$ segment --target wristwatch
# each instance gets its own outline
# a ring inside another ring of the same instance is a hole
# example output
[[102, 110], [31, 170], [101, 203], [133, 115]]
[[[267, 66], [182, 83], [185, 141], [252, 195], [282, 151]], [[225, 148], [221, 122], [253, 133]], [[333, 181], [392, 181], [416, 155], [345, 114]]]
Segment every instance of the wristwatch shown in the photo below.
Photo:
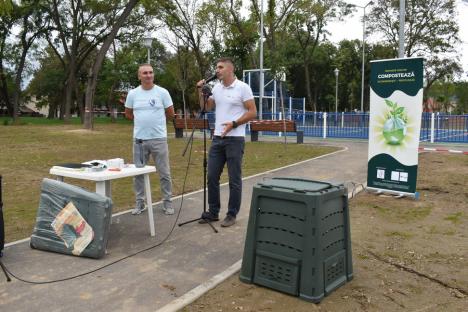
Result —
[[238, 127], [238, 123], [234, 120], [232, 122], [232, 128], [237, 128]]

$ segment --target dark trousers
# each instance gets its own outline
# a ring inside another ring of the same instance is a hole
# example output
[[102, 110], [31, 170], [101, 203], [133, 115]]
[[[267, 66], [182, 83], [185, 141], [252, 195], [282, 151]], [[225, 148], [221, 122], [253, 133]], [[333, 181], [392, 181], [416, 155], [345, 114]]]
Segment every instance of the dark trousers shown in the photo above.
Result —
[[244, 152], [245, 141], [244, 137], [227, 137], [221, 138], [215, 135], [210, 148], [208, 158], [208, 177], [207, 181], [208, 187], [208, 198], [209, 210], [213, 215], [218, 215], [221, 207], [220, 200], [220, 186], [219, 181], [225, 164], [227, 163], [229, 182], [229, 190], [230, 190], [227, 214], [235, 217], [239, 211], [241, 202], [242, 190], [242, 160]]

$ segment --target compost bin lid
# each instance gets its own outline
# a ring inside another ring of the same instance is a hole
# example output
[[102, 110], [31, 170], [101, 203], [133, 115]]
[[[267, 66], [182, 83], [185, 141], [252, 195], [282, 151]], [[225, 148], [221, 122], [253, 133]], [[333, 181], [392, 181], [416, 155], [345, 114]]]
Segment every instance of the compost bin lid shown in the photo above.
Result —
[[274, 177], [274, 178], [263, 180], [259, 185], [266, 188], [278, 188], [290, 190], [292, 191], [305, 193], [306, 192], [317, 192], [337, 186], [328, 182], [309, 180], [309, 179], [289, 177]]

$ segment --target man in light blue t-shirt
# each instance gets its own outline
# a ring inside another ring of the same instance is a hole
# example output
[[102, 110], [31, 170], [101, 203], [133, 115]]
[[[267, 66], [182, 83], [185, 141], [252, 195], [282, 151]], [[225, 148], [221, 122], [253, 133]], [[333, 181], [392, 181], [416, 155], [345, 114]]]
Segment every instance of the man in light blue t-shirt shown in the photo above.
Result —
[[[138, 78], [141, 83], [140, 87], [130, 90], [127, 96], [125, 106], [125, 114], [128, 119], [134, 120], [134, 128], [133, 137], [134, 141], [133, 150], [134, 164], [138, 167], [142, 167], [146, 165], [151, 154], [160, 177], [160, 184], [163, 202], [163, 210], [166, 215], [175, 213], [171, 203], [172, 189], [167, 138], [166, 119], [174, 119], [174, 110], [171, 96], [167, 90], [154, 84], [154, 73], [151, 64], [141, 64], [138, 70]], [[146, 210], [144, 202], [144, 181], [143, 176], [137, 176], [134, 180], [134, 187], [136, 198], [136, 205], [132, 212], [135, 216]]]

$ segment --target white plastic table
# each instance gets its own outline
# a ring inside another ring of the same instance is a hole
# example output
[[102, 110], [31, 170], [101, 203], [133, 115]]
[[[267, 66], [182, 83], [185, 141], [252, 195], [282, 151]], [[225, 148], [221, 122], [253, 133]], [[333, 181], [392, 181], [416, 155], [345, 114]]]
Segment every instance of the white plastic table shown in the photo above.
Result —
[[145, 192], [147, 205], [150, 230], [150, 235], [155, 237], [155, 232], [153, 215], [151, 191], [149, 174], [156, 171], [155, 166], [146, 166], [141, 168], [137, 168], [133, 165], [127, 165], [127, 167], [123, 168], [119, 171], [114, 171], [106, 170], [98, 172], [88, 172], [81, 170], [72, 169], [56, 166], [52, 167], [49, 172], [52, 175], [57, 176], [57, 180], [63, 181], [63, 177], [94, 181], [96, 182], [96, 193], [111, 198], [111, 180], [142, 175], [144, 176]]

